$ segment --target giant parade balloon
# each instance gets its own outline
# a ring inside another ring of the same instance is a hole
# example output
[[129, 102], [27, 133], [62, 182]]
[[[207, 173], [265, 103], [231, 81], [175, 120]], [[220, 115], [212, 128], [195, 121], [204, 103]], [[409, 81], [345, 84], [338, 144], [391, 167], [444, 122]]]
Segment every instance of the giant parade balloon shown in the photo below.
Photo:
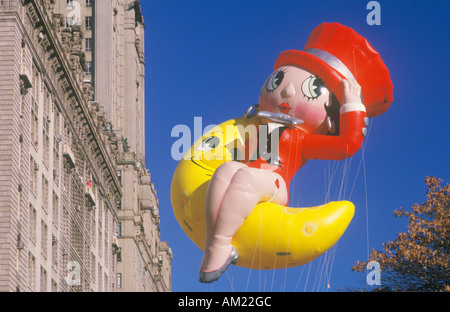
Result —
[[[345, 231], [354, 214], [354, 205], [347, 201], [340, 201], [314, 207], [302, 208], [293, 208], [266, 202], [257, 205], [233, 238], [232, 243], [239, 253], [239, 259], [236, 265], [249, 268], [260, 269], [284, 268], [302, 265], [311, 261], [326, 251], [335, 244]], [[179, 163], [174, 174], [171, 187], [171, 200], [175, 216], [184, 231], [199, 248], [203, 250], [205, 243], [205, 221], [204, 204], [206, 192], [211, 178], [217, 168], [225, 161], [231, 161], [237, 149], [242, 148], [242, 142], [249, 124], [254, 121], [243, 117], [230, 120], [212, 129], [196, 142]]]
[[352, 29], [336, 23], [323, 23], [314, 29], [302, 51], [290, 50], [282, 52], [275, 62], [274, 70], [264, 84], [260, 96], [258, 105], [251, 106], [243, 116], [226, 121], [208, 131], [192, 145], [178, 164], [172, 179], [171, 190], [171, 201], [175, 217], [186, 234], [205, 254], [200, 271], [199, 280], [206, 283], [216, 281], [231, 264], [254, 269], [274, 269], [300, 266], [313, 260], [324, 253], [340, 239], [352, 220], [355, 210], [353, 203], [346, 201], [335, 201], [311, 207], [290, 207], [288, 203], [290, 181], [297, 171], [310, 160], [319, 159], [340, 160], [353, 156], [360, 148], [367, 131], [368, 119], [386, 113], [392, 101], [392, 85], [388, 71], [380, 56], [367, 40]]

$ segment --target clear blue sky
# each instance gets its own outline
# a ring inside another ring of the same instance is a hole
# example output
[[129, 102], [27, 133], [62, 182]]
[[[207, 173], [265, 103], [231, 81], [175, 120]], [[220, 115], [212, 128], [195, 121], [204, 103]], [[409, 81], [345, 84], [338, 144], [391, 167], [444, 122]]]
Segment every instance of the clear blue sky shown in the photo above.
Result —
[[[172, 286], [174, 291], [335, 291], [345, 287], [366, 287], [364, 273], [352, 273], [351, 268], [357, 260], [366, 260], [369, 250], [382, 248], [381, 243], [394, 239], [397, 232], [406, 231], [406, 222], [393, 217], [393, 210], [403, 207], [409, 209], [414, 202], [424, 202], [426, 187], [423, 181], [428, 174], [443, 178], [445, 183], [450, 182], [450, 142], [449, 117], [450, 113], [449, 60], [449, 1], [381, 1], [381, 25], [369, 26], [366, 22], [368, 1], [328, 1], [202, 0], [176, 0], [154, 1], [145, 0], [141, 2], [146, 25], [146, 123], [147, 164], [158, 192], [161, 220], [161, 236], [173, 249]], [[350, 199], [356, 205], [356, 213], [348, 229], [336, 246], [327, 255], [301, 267], [286, 270], [262, 271], [231, 267], [218, 282], [207, 285], [198, 282], [198, 270], [203, 254], [183, 232], [175, 219], [170, 202], [170, 184], [177, 162], [171, 158], [171, 146], [177, 139], [170, 136], [174, 125], [183, 124], [193, 128], [194, 117], [202, 117], [204, 126], [218, 123], [241, 116], [249, 106], [256, 103], [263, 83], [272, 71], [274, 62], [280, 52], [290, 49], [302, 49], [311, 31], [322, 22], [337, 22], [353, 28], [368, 39], [381, 55], [390, 71], [394, 87], [394, 100], [388, 112], [371, 120], [371, 125], [364, 152], [360, 151], [348, 162], [311, 161], [297, 173], [291, 192], [291, 206], [311, 206], [323, 203], [326, 195], [325, 186], [328, 182], [328, 168], [339, 166], [329, 199]], [[338, 194], [342, 181], [344, 193]]]

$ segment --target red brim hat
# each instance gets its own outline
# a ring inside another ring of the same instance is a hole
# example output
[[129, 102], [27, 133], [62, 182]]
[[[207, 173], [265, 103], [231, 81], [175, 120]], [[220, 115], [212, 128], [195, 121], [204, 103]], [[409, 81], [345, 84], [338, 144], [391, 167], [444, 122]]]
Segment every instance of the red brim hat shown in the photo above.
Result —
[[291, 50], [285, 51], [280, 54], [275, 63], [275, 69], [287, 65], [297, 65], [313, 72], [323, 80], [341, 102], [343, 95], [341, 83], [343, 79], [356, 80], [361, 87], [363, 100], [369, 117], [374, 117], [382, 114], [387, 111], [393, 99], [393, 87], [388, 70], [377, 51], [369, 44], [367, 40], [352, 29], [337, 23], [323, 23], [313, 30], [307, 42], [303, 51]]

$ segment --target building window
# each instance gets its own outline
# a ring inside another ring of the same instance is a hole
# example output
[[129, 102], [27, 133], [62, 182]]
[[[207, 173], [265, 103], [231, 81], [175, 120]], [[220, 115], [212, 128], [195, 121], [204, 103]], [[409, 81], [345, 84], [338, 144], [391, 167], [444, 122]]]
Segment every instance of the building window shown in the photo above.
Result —
[[48, 209], [48, 202], [49, 183], [44, 174], [42, 174], [42, 207], [47, 213]]
[[55, 234], [52, 234], [52, 243], [51, 247], [52, 259], [52, 266], [55, 271], [58, 271], [58, 252], [59, 246], [57, 238]]
[[46, 292], [47, 290], [47, 271], [41, 265], [40, 270], [40, 292]]
[[42, 220], [41, 221], [41, 252], [46, 258], [47, 256], [47, 243], [48, 231], [48, 227], [46, 223]]
[[92, 47], [93, 49], [92, 45], [93, 41], [92, 43], [92, 38], [86, 38], [85, 41], [85, 51], [87, 52], [92, 51]]
[[33, 206], [30, 203], [29, 210], [29, 232], [30, 238], [33, 242], [34, 244], [36, 241], [36, 227], [37, 217], [37, 213]]
[[53, 191], [52, 204], [52, 215], [54, 224], [58, 226], [59, 224], [59, 199], [58, 195], [54, 192]]
[[93, 3], [93, 0], [86, 0], [86, 6], [88, 7], [92, 7]]
[[56, 281], [52, 279], [52, 292], [57, 292], [58, 286], [57, 287], [57, 283]]
[[34, 196], [36, 197], [37, 193], [37, 179], [38, 175], [37, 173], [39, 169], [39, 167], [32, 157], [30, 157], [30, 189]]
[[117, 287], [118, 289], [122, 288], [122, 275], [121, 273], [117, 273]]
[[59, 180], [60, 176], [59, 172], [60, 162], [60, 153], [59, 151], [60, 139], [61, 141], [59, 133], [58, 135], [54, 136], [53, 143], [53, 179], [55, 183], [59, 185]]
[[92, 75], [92, 62], [86, 62], [86, 74], [88, 75]]
[[91, 16], [87, 16], [85, 19], [85, 29], [88, 30], [92, 30], [93, 23], [92, 22], [92, 18]]
[[[98, 249], [99, 251], [103, 249], [103, 240], [102, 236], [103, 232], [102, 232], [101, 228], [98, 228]], [[102, 256], [102, 254], [100, 251], [99, 253], [99, 258], [103, 257]]]
[[103, 271], [101, 266], [99, 262], [97, 271], [98, 273], [98, 291], [101, 292], [102, 290], [103, 283], [102, 280], [103, 273], [101, 272]]
[[36, 260], [34, 256], [30, 253], [29, 252], [28, 259], [28, 282], [32, 290], [36, 290], [35, 287], [35, 280], [36, 280], [35, 276], [36, 264]]
[[[50, 139], [48, 133], [44, 127], [43, 136], [43, 158], [42, 160], [47, 169], [49, 168], [49, 164], [50, 146]], [[45, 124], [48, 126], [48, 123]]]
[[117, 236], [120, 237], [122, 236], [122, 222], [118, 222], [117, 225]]
[[66, 0], [66, 8], [70, 9], [73, 8], [73, 0]]
[[73, 25], [73, 17], [66, 17], [65, 27], [67, 28], [71, 28]]

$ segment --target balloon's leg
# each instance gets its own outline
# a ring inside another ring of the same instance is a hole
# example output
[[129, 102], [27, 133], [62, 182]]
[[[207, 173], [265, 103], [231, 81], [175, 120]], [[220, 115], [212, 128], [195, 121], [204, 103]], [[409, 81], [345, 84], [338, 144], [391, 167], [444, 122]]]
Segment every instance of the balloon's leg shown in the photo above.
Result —
[[[202, 273], [211, 273], [222, 269], [229, 262], [234, 250], [231, 244], [232, 237], [251, 213], [254, 207], [261, 201], [270, 201], [283, 204], [287, 202], [287, 190], [283, 179], [276, 173], [255, 168], [251, 168], [244, 165], [237, 169], [231, 177], [228, 186], [224, 177], [214, 177], [207, 194], [206, 205], [205, 207], [207, 219], [207, 235], [208, 235], [205, 248], [205, 252], [200, 271]], [[210, 203], [218, 206], [209, 207]]]
[[216, 222], [217, 217], [219, 209], [225, 194], [230, 184], [233, 177], [238, 170], [246, 166], [247, 165], [234, 161], [230, 161], [226, 162], [216, 169], [215, 173], [212, 178], [207, 191], [205, 201], [205, 212], [206, 234], [206, 246], [208, 246], [211, 238], [213, 234], [213, 229]]

